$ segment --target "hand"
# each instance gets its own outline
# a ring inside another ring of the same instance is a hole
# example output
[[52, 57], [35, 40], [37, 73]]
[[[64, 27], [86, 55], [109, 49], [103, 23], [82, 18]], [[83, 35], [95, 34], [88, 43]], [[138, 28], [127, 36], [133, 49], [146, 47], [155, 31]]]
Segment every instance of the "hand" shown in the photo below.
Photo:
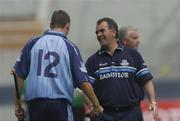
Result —
[[151, 102], [153, 103], [150, 103], [148, 110], [149, 111], [153, 111], [153, 119], [156, 121], [158, 121], [159, 114], [158, 113], [158, 106], [156, 102]]
[[15, 110], [15, 114], [19, 121], [24, 119], [25, 117], [25, 113], [23, 108], [18, 105], [16, 105]]
[[10, 73], [12, 75], [14, 72], [15, 74], [15, 69], [12, 69]]
[[93, 105], [86, 95], [84, 95], [85, 102], [85, 106], [86, 105], [88, 109], [90, 109], [94, 106]]
[[100, 106], [95, 107], [94, 106], [92, 112], [91, 110], [91, 115], [94, 116], [100, 116], [103, 112], [104, 109], [99, 105]]
[[93, 106], [91, 105], [84, 104], [86, 105], [84, 105], [85, 109], [85, 115], [90, 116], [91, 113], [93, 109]]

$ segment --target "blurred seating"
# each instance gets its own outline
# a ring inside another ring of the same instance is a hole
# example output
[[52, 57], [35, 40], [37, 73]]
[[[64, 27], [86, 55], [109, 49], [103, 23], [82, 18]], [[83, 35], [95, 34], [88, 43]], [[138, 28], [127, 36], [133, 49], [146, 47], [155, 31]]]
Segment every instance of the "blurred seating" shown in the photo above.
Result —
[[29, 20], [21, 21], [17, 20], [19, 21], [0, 21], [0, 48], [21, 48], [32, 36], [36, 36], [42, 33], [42, 30], [43, 26], [40, 21], [34, 20]]

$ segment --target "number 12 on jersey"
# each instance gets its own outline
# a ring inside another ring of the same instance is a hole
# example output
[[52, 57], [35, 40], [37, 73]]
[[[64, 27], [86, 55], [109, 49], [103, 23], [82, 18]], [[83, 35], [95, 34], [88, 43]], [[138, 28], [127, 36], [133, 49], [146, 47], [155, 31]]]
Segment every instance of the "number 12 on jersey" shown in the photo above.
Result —
[[[51, 78], [57, 78], [57, 71], [56, 73], [54, 72], [50, 72], [50, 70], [54, 68], [59, 64], [60, 58], [57, 52], [48, 52], [44, 54], [44, 53], [43, 49], [39, 49], [38, 54], [38, 61], [37, 72], [37, 76], [41, 76], [42, 75], [41, 73], [43, 72], [43, 76]], [[42, 62], [45, 61], [50, 62], [47, 60], [49, 60], [51, 56], [55, 59], [47, 65], [45, 67], [43, 71], [42, 72]]]

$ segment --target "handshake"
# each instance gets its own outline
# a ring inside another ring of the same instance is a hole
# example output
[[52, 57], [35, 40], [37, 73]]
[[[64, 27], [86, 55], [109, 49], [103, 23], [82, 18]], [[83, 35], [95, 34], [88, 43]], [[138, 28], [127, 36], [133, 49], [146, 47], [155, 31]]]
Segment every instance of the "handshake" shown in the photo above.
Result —
[[85, 117], [94, 117], [92, 118], [101, 116], [102, 113], [103, 115], [103, 108], [100, 106], [96, 108], [97, 107], [91, 106], [87, 106], [85, 112]]
[[93, 105], [87, 97], [85, 95], [85, 117], [97, 117], [102, 115], [100, 114], [102, 114], [104, 110], [100, 105], [98, 106], [93, 106]]

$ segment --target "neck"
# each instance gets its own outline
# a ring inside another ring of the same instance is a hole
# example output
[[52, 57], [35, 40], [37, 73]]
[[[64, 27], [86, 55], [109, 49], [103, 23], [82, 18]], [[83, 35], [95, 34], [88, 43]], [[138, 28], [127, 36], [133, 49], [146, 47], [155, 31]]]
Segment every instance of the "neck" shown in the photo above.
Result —
[[63, 29], [61, 28], [53, 28], [52, 31], [61, 32], [65, 34], [66, 35], [67, 35]]
[[111, 55], [111, 57], [114, 53], [114, 52], [118, 46], [117, 40], [113, 41], [106, 49], [107, 53]]

